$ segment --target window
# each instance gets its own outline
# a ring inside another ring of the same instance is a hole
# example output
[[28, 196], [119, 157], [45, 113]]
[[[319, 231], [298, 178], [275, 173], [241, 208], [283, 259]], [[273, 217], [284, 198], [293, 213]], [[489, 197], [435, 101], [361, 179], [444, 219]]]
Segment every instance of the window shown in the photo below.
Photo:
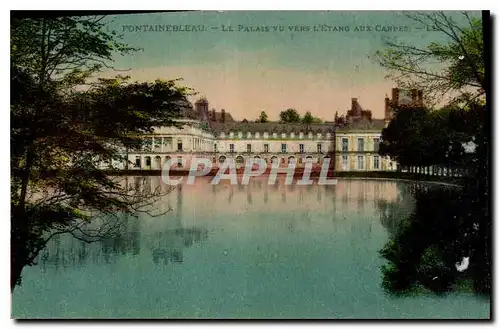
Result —
[[260, 134], [261, 133], [257, 132], [255, 134], [255, 139], [259, 139], [260, 138]]
[[141, 158], [140, 156], [136, 156], [134, 167], [140, 168], [141, 166]]
[[232, 144], [228, 145], [230, 146], [230, 152], [233, 153], [234, 153], [234, 144]]
[[229, 134], [230, 138], [233, 138], [234, 136], [234, 132], [230, 132]]
[[269, 144], [264, 144], [264, 152], [267, 153], [269, 152]]
[[217, 143], [214, 143], [214, 152], [218, 152]]
[[250, 152], [248, 153], [252, 152], [251, 144], [247, 144], [247, 152]]
[[178, 139], [177, 144], [177, 149], [178, 151], [182, 151], [183, 147], [182, 140], [180, 139]]
[[290, 158], [289, 156], [288, 163], [290, 164], [294, 164], [295, 163], [295, 159], [292, 155]]
[[146, 137], [145, 139], [144, 137], [143, 144], [143, 150], [151, 151], [152, 149], [152, 138]]
[[281, 144], [281, 149], [282, 153], [286, 153], [287, 151], [287, 145], [285, 144]]
[[145, 165], [148, 167], [152, 166], [151, 165], [151, 157], [147, 156], [145, 159], [146, 161]]
[[247, 139], [251, 139], [252, 135], [251, 137], [251, 132], [247, 132]]
[[173, 140], [172, 137], [165, 137], [164, 140], [164, 145], [169, 149], [171, 149], [173, 144]]
[[243, 135], [242, 132], [238, 132], [238, 138], [242, 138]]
[[374, 151], [377, 152], [379, 151], [380, 139], [381, 138], [375, 138], [373, 139], [374, 145]]
[[290, 138], [295, 138], [295, 133], [293, 132], [290, 133]]
[[160, 137], [157, 138], [153, 137], [153, 142], [155, 150], [156, 149], [160, 148], [162, 145], [162, 138]]
[[322, 134], [321, 133], [317, 133], [317, 139], [321, 139], [322, 138]]
[[220, 137], [221, 138], [225, 138], [226, 136], [225, 137], [225, 132], [221, 132]]
[[263, 136], [265, 139], [269, 138], [269, 136], [268, 132], [264, 132]]
[[373, 165], [374, 169], [380, 169], [380, 160], [379, 156], [374, 156], [374, 160]]
[[347, 152], [348, 150], [348, 139], [346, 138], [342, 138], [342, 150], [343, 152]]
[[300, 153], [304, 153], [304, 144], [299, 144], [299, 149]]
[[282, 133], [281, 136], [282, 138], [286, 138], [286, 133]]
[[277, 133], [275, 133], [277, 132], [273, 133], [273, 138], [277, 138]]
[[358, 168], [359, 170], [363, 170], [364, 168], [364, 157], [362, 156], [358, 156]]
[[240, 156], [239, 155], [236, 159], [236, 163], [239, 164], [244, 164], [244, 158]]
[[312, 139], [313, 136], [312, 132], [309, 132], [308, 134], [308, 138], [311, 139]]
[[303, 139], [304, 138], [304, 134], [305, 133], [301, 132], [299, 134], [299, 139]]
[[227, 157], [221, 156], [219, 159], [219, 163], [222, 164], [225, 162], [226, 158]]
[[317, 151], [318, 153], [322, 153], [322, 145], [323, 144], [319, 143], [317, 145]]
[[347, 155], [343, 155], [342, 158], [342, 166], [343, 170], [349, 170], [349, 166], [348, 157]]
[[182, 157], [177, 157], [177, 167], [182, 167]]
[[358, 138], [358, 152], [360, 152], [364, 151], [364, 139], [362, 138]]

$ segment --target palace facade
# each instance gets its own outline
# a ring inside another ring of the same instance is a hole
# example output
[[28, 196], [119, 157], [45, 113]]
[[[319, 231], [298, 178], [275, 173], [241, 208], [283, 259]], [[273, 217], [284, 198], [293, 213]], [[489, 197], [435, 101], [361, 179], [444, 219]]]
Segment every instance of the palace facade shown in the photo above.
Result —
[[[392, 92], [392, 100], [385, 98], [385, 119], [372, 119], [370, 110], [363, 110], [356, 98], [352, 99], [351, 108], [344, 117], [339, 118], [335, 115], [335, 121], [318, 124], [287, 124], [274, 122], [260, 123], [234, 120], [231, 115], [223, 111], [209, 110], [209, 102], [203, 98], [197, 101], [194, 107], [189, 104], [184, 110], [181, 128], [173, 127], [158, 127], [152, 135], [145, 137], [144, 147], [140, 152], [127, 154], [131, 164], [127, 168], [133, 170], [161, 170], [168, 159], [174, 164], [170, 170], [180, 169], [185, 170], [190, 168], [193, 157], [210, 159], [214, 168], [231, 159], [235, 161], [237, 167], [242, 167], [249, 158], [262, 158], [269, 164], [277, 162], [283, 168], [294, 162], [297, 168], [304, 167], [306, 162], [312, 162], [314, 166], [321, 166], [327, 158], [330, 162], [330, 168], [336, 171], [396, 171], [397, 164], [389, 158], [380, 156], [378, 152], [382, 130], [389, 122], [391, 115], [391, 104], [398, 103], [399, 91], [395, 88]], [[411, 92], [414, 97], [421, 96], [421, 93]], [[117, 164], [120, 168], [125, 169], [124, 165]]]

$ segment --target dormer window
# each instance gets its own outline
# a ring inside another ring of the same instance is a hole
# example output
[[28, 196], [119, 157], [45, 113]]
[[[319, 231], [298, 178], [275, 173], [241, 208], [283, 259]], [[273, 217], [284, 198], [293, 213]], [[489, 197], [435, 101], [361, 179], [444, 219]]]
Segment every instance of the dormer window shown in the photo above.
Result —
[[264, 132], [264, 137], [265, 139], [269, 138], [269, 133], [268, 132]]
[[303, 139], [304, 138], [304, 134], [305, 133], [301, 132], [299, 134], [299, 139]]
[[234, 132], [230, 132], [229, 134], [230, 138], [233, 138], [234, 136]]
[[251, 132], [247, 132], [247, 139], [251, 139], [252, 135]]
[[275, 131], [273, 134], [273, 138], [277, 138], [277, 134]]
[[290, 138], [295, 138], [295, 136], [294, 132], [291, 132], [290, 134]]
[[312, 139], [313, 137], [313, 136], [312, 132], [309, 132], [308, 134], [308, 138]]
[[322, 134], [321, 133], [317, 133], [317, 138], [320, 139], [322, 138]]
[[260, 138], [260, 133], [258, 132], [255, 133], [255, 138], [258, 139]]
[[326, 136], [327, 139], [330, 139], [331, 137], [331, 133], [327, 133]]
[[242, 132], [238, 132], [238, 138], [242, 138], [243, 135]]
[[286, 138], [286, 133], [282, 132], [284, 133], [281, 133], [281, 137], [283, 138]]
[[225, 132], [221, 132], [220, 137], [221, 138], [225, 138], [226, 137], [225, 134], [226, 136]]

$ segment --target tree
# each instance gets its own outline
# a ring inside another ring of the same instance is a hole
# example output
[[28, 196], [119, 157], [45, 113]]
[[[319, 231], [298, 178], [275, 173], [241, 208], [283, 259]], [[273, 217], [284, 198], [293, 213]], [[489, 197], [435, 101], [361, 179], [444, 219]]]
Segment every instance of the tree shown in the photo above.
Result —
[[[483, 37], [481, 21], [464, 13], [465, 25], [458, 24], [447, 14], [441, 13], [421, 13], [407, 15], [415, 22], [433, 27], [447, 37], [449, 41], [442, 43], [434, 42], [423, 48], [396, 42], [387, 42], [387, 50], [377, 53], [380, 64], [391, 71], [391, 76], [401, 87], [414, 87], [422, 90], [434, 99], [453, 93], [451, 101], [444, 107], [438, 110], [428, 110], [409, 107], [396, 107], [396, 115], [383, 132], [380, 153], [396, 158], [402, 165], [425, 166], [429, 165], [452, 166], [463, 169], [464, 176], [460, 188], [450, 189], [428, 186], [415, 192], [416, 207], [403, 226], [380, 252], [389, 263], [383, 267], [383, 286], [391, 292], [406, 291], [419, 284], [439, 293], [452, 289], [456, 280], [463, 279], [472, 279], [474, 292], [491, 293], [491, 218], [489, 202], [489, 134], [486, 116], [487, 106], [484, 102], [486, 90]], [[454, 267], [465, 258], [470, 259], [470, 265], [461, 273]], [[473, 145], [472, 151], [465, 149], [464, 143]], [[435, 62], [441, 63], [437, 72]]]
[[385, 50], [376, 52], [375, 59], [381, 66], [389, 70], [389, 77], [397, 83], [402, 88], [417, 88], [423, 91], [428, 101], [436, 102], [447, 96], [459, 97], [465, 94], [469, 95], [469, 101], [484, 95], [486, 89], [485, 82], [484, 47], [482, 22], [480, 18], [472, 17], [467, 12], [463, 12], [460, 17], [452, 17], [449, 13], [441, 12], [418, 12], [405, 15], [412, 21], [422, 27], [431, 27], [446, 39], [442, 42], [433, 42], [424, 47], [420, 47], [393, 39], [385, 39]]
[[11, 289], [21, 282], [21, 273], [25, 266], [34, 265], [38, 254], [53, 236], [66, 233], [87, 242], [91, 242], [114, 233], [121, 228], [122, 214], [136, 215], [138, 211], [153, 211], [148, 206], [165, 191], [132, 192], [128, 186], [99, 170], [101, 162], [129, 162], [123, 155], [124, 148], [137, 149], [142, 148], [141, 136], [152, 132], [155, 126], [174, 124], [174, 120], [181, 112], [190, 91], [177, 85], [177, 80], [142, 83], [129, 83], [126, 77], [103, 79], [88, 83], [88, 78], [110, 63], [115, 53], [125, 54], [135, 49], [122, 44], [114, 32], [107, 33], [100, 17], [64, 17], [62, 18], [14, 19], [11, 25]]
[[264, 123], [269, 122], [267, 113], [264, 111], [263, 110], [260, 114], [260, 115], [256, 122], [260, 123]]
[[314, 118], [311, 113], [311, 112], [307, 111], [302, 120], [303, 123], [308, 124], [312, 124], [314, 122]]
[[301, 120], [300, 116], [297, 111], [298, 110], [292, 109], [287, 109], [287, 110], [280, 112], [280, 122], [283, 123], [299, 123]]

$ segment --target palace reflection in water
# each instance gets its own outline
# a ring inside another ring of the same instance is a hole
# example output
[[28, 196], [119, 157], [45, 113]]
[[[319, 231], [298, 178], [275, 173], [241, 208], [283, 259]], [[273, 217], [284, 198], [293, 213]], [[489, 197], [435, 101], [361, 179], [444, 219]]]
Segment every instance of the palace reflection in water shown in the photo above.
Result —
[[[137, 217], [123, 217], [123, 230], [117, 235], [89, 245], [68, 236], [61, 236], [51, 242], [38, 258], [38, 265], [24, 269], [22, 285], [13, 293], [13, 316], [20, 318], [241, 318], [452, 318], [489, 317], [489, 304], [468, 295], [457, 294], [446, 297], [420, 296], [398, 299], [388, 296], [381, 288], [380, 266], [385, 263], [377, 253], [412, 209], [411, 184], [403, 182], [370, 180], [339, 180], [337, 185], [285, 185], [283, 176], [274, 185], [268, 185], [267, 177], [252, 178], [249, 185], [231, 185], [228, 180], [212, 186], [209, 178], [197, 178], [196, 184], [178, 186], [155, 203], [158, 214], [172, 209], [164, 215], [153, 217], [142, 213]], [[171, 189], [157, 177], [127, 177], [124, 182], [133, 189]]]

